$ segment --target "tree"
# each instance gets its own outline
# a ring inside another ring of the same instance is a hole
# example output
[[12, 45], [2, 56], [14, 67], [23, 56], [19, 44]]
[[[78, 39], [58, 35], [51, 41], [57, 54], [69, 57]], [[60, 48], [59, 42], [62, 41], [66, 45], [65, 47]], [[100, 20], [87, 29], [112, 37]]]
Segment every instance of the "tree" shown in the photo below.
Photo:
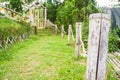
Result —
[[[89, 14], [93, 13], [94, 12], [98, 12], [98, 10], [95, 5], [96, 5], [94, 1], [95, 0], [64, 0], [64, 2], [60, 5], [59, 6], [57, 10], [57, 15], [56, 19], [57, 21], [56, 22], [60, 27], [63, 23], [63, 26], [64, 24], [66, 31], [69, 24], [70, 24], [74, 25], [76, 21], [77, 22], [84, 22], [88, 23], [88, 18]], [[86, 24], [85, 26], [87, 26]]]
[[9, 8], [10, 8], [18, 12], [22, 12], [22, 6], [23, 2], [20, 0], [10, 0]]
[[46, 2], [44, 4], [45, 7], [47, 7], [47, 18], [54, 23], [55, 23], [57, 14], [55, 13], [57, 13], [57, 9], [60, 4], [61, 4], [60, 0], [46, 0]]

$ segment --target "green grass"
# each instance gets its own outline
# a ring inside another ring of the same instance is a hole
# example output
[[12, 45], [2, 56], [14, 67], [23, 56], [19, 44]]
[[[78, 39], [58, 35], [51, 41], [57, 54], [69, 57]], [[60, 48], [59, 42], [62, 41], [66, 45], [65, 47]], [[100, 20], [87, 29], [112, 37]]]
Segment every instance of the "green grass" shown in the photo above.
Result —
[[[75, 59], [74, 56], [74, 44], [68, 46], [67, 43], [67, 37], [66, 35], [64, 39], [61, 39], [60, 35], [53, 35], [53, 33], [51, 33], [51, 29], [43, 29], [45, 30], [40, 30], [37, 36], [32, 35], [29, 39], [19, 43], [19, 42], [10, 47], [5, 50], [4, 49], [0, 50], [0, 80], [83, 80], [85, 79], [86, 65], [86, 58], [82, 57], [79, 57], [79, 59]], [[108, 80], [117, 80], [114, 75], [115, 74], [111, 73], [109, 67], [108, 70]], [[73, 41], [72, 43], [74, 43]]]
[[[10, 37], [20, 36], [26, 33], [26, 32], [30, 32], [32, 29], [29, 24], [22, 22], [16, 22], [16, 21], [5, 18], [0, 18], [0, 41], [2, 41], [6, 39], [7, 37], [12, 38]], [[3, 43], [3, 45], [4, 45], [4, 44]]]
[[68, 46], [67, 43], [67, 36], [65, 36], [65, 39], [61, 39], [60, 35], [52, 35], [52, 33], [50, 33], [49, 29], [47, 30], [43, 30], [38, 33], [38, 36], [31, 36], [30, 39], [27, 40], [23, 42], [17, 43], [14, 45], [5, 50], [0, 50], [0, 80], [6, 80], [4, 79], [13, 80], [84, 80], [85, 75], [86, 63], [86, 59], [83, 57], [79, 57], [79, 59], [78, 60], [74, 59], [74, 46]]

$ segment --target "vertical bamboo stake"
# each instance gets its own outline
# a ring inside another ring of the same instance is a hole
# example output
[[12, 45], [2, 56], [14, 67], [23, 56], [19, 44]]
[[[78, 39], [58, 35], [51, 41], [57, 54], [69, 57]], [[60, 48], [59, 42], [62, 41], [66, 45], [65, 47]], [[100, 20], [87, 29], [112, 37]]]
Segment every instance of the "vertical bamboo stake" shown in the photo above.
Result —
[[108, 52], [108, 36], [110, 25], [110, 16], [106, 14], [98, 13], [94, 14], [91, 14], [89, 18], [90, 19], [89, 22], [90, 20], [89, 24], [90, 22], [89, 27], [89, 33], [88, 48], [87, 64], [86, 79], [87, 80], [105, 80], [106, 68], [107, 54], [108, 54], [107, 50]]

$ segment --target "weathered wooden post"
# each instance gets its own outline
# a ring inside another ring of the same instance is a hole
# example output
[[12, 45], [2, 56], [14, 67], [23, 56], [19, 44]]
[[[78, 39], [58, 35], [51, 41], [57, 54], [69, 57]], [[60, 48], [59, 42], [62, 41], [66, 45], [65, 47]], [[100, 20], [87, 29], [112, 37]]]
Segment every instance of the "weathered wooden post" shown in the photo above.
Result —
[[56, 36], [58, 29], [57, 25], [54, 25], [54, 33]]
[[64, 25], [62, 25], [61, 30], [61, 37], [64, 38], [64, 34], [66, 33], [64, 29]]
[[69, 25], [68, 30], [68, 44], [70, 44], [70, 40], [71, 32], [71, 25]]
[[76, 22], [76, 37], [75, 50], [75, 56], [76, 58], [79, 57], [80, 51], [80, 29], [82, 24], [78, 22]]
[[79, 32], [80, 36], [80, 42], [82, 47], [83, 53], [87, 53], [86, 52], [83, 41], [82, 40], [82, 23], [79, 23], [78, 27], [79, 25], [80, 27], [80, 34]]
[[84, 46], [84, 44], [82, 40], [82, 23], [80, 22], [76, 22], [76, 38], [75, 51], [75, 56], [76, 58], [79, 57], [80, 52], [80, 48], [82, 45], [83, 52], [86, 53]]
[[110, 24], [110, 16], [106, 14], [100, 13], [94, 13], [96, 14], [91, 14], [89, 18], [90, 19], [89, 22], [89, 33], [88, 48], [87, 64], [86, 79], [87, 80], [105, 80], [106, 72], [107, 55], [108, 54], [107, 50], [108, 52], [108, 39]]
[[70, 38], [72, 34], [72, 36], [73, 41], [75, 41], [72, 29], [72, 25], [69, 25], [68, 30], [68, 46], [70, 43]]
[[71, 29], [71, 33], [73, 41], [75, 41], [74, 35], [72, 30], [72, 26]]

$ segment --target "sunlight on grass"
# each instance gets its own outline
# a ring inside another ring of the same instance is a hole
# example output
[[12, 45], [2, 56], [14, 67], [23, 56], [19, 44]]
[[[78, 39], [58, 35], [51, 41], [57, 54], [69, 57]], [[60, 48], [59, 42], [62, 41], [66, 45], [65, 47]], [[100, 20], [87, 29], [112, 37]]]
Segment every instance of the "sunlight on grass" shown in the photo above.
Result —
[[0, 80], [8, 79], [9, 80], [29, 80], [27, 79], [34, 80], [83, 80], [85, 76], [85, 70], [86, 66], [85, 63], [86, 59], [84, 57], [80, 57], [78, 60], [74, 59], [74, 46], [68, 46], [67, 43], [67, 36], [65, 36], [65, 39], [61, 39], [60, 35], [54, 36], [50, 32], [49, 30], [42, 30], [44, 31], [39, 31], [39, 32], [38, 36], [31, 36], [30, 39], [20, 43], [16, 43], [15, 45], [10, 47], [6, 50], [0, 50]]
[[[67, 37], [66, 35], [64, 39], [61, 39], [60, 35], [56, 35], [56, 36], [51, 33], [50, 29], [44, 29], [46, 30], [41, 30], [39, 31], [37, 36], [33, 36], [33, 35], [28, 39], [24, 41], [19, 43], [19, 42], [17, 43], [5, 50], [4, 49], [0, 50], [0, 80], [83, 80], [85, 79], [86, 63], [86, 58], [81, 56], [77, 59], [74, 58], [74, 42], [72, 42], [72, 44], [68, 46], [67, 43]], [[115, 76], [111, 72], [110, 74], [108, 70], [108, 79], [111, 80], [116, 80]]]

